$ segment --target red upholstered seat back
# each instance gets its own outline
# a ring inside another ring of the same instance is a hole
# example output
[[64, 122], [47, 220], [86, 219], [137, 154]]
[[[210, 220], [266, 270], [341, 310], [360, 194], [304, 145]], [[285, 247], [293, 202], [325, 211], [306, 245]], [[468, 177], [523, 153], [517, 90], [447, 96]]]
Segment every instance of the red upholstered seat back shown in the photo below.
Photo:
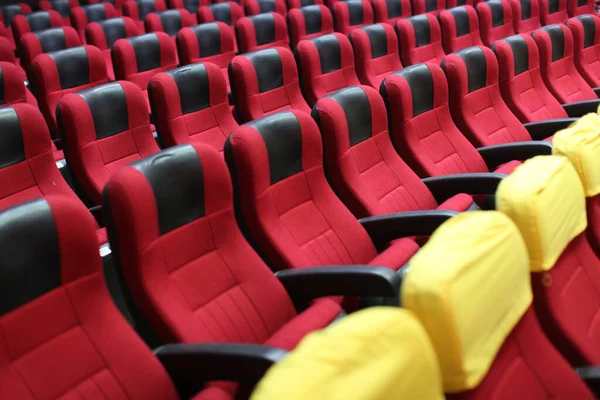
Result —
[[412, 14], [412, 6], [410, 0], [373, 0], [372, 4], [376, 22], [386, 22], [393, 25], [400, 19], [410, 17]]
[[462, 6], [446, 10], [440, 11], [439, 18], [442, 35], [442, 41], [445, 52], [449, 54], [458, 50], [473, 46], [483, 45], [481, 38], [479, 27], [479, 22], [476, 10], [471, 6]]
[[194, 14], [198, 11], [199, 7], [204, 6], [211, 4], [210, 0], [169, 0], [169, 8], [174, 9], [184, 9], [190, 12], [190, 13]]
[[573, 35], [574, 55], [573, 59], [578, 71], [591, 87], [596, 87], [600, 86], [600, 17], [593, 15], [584, 15], [572, 18], [568, 22], [568, 26]]
[[126, 17], [119, 17], [88, 24], [86, 28], [86, 39], [88, 44], [95, 46], [105, 51], [110, 50], [117, 40], [140, 35], [143, 33], [138, 27], [136, 23], [132, 18]]
[[541, 22], [543, 26], [547, 25], [563, 23], [567, 21], [569, 17], [567, 7], [567, 0], [538, 0], [540, 9], [540, 16]]
[[514, 29], [517, 34], [527, 34], [536, 29], [541, 28], [542, 24], [541, 21], [539, 0], [508, 0], [512, 8]]
[[63, 19], [57, 11], [50, 10], [46, 11], [40, 11], [33, 13], [21, 15], [16, 15], [13, 19], [12, 28], [15, 42], [18, 47], [22, 37], [27, 33], [34, 32], [64, 25]]
[[333, 33], [334, 29], [333, 22], [333, 18], [330, 10], [323, 5], [311, 5], [298, 8], [293, 8], [288, 11], [287, 17], [289, 26], [291, 44], [295, 48], [300, 40], [311, 39], [326, 34]]
[[78, 7], [71, 10], [71, 20], [73, 28], [75, 28], [83, 41], [84, 39], [85, 28], [88, 23], [95, 22], [111, 18], [114, 18], [120, 16], [113, 4], [106, 2], [94, 4]]
[[413, 15], [418, 15], [428, 13], [430, 13], [436, 16], [442, 10], [447, 9], [446, 0], [411, 0], [413, 8]]
[[80, 37], [74, 29], [70, 27], [62, 27], [58, 28], [54, 28], [24, 35], [21, 41], [20, 54], [21, 62], [25, 70], [29, 69], [33, 61], [39, 54], [56, 51], [79, 46], [82, 44]]
[[185, 9], [176, 9], [174, 10], [159, 11], [148, 14], [145, 18], [145, 27], [147, 32], [164, 32], [173, 37], [177, 36], [179, 30], [185, 27], [196, 25], [196, 16]]
[[28, 101], [27, 96], [27, 90], [24, 83], [24, 78], [19, 68], [14, 64], [0, 60], [0, 106], [10, 105], [20, 103], [25, 103]]
[[587, 14], [594, 15], [595, 11], [594, 0], [567, 0], [567, 4], [569, 16], [573, 17], [581, 15], [585, 15]]
[[146, 16], [152, 13], [159, 12], [167, 10], [167, 6], [165, 0], [129, 0], [124, 3], [123, 8], [123, 15], [131, 18], [137, 21], [144, 21]]
[[212, 5], [200, 7], [198, 11], [198, 22], [201, 23], [220, 21], [232, 27], [234, 27], [238, 20], [244, 16], [243, 8], [237, 3], [232, 1], [226, 1], [228, 2], [217, 3]]
[[334, 17], [335, 26], [335, 30], [345, 35], [349, 34], [351, 30], [357, 28], [374, 23], [374, 16], [372, 7], [370, 2], [366, 0], [350, 0], [346, 1], [339, 1], [333, 4], [332, 13]]
[[70, 20], [71, 10], [75, 8], [80, 6], [79, 0], [40, 0], [38, 4], [40, 10], [53, 10], [59, 12], [63, 20], [63, 25], [69, 25], [71, 24]]
[[272, 12], [278, 13], [284, 17], [287, 15], [287, 8], [285, 0], [251, 0], [246, 2], [245, 9], [247, 16], [255, 15]]
[[289, 49], [289, 42], [287, 26], [285, 17], [275, 12], [270, 12], [242, 18], [235, 24], [235, 29], [238, 46], [241, 53], [277, 47]]
[[510, 4], [507, 0], [493, 0], [476, 4], [483, 44], [490, 47], [494, 41], [517, 34], [514, 27], [514, 18], [512, 8]]
[[433, 14], [425, 14], [399, 20], [396, 25], [396, 29], [399, 41], [402, 45], [400, 47], [400, 54], [402, 61], [405, 66], [430, 62], [439, 65], [445, 55], [442, 44], [441, 28], [437, 19]]

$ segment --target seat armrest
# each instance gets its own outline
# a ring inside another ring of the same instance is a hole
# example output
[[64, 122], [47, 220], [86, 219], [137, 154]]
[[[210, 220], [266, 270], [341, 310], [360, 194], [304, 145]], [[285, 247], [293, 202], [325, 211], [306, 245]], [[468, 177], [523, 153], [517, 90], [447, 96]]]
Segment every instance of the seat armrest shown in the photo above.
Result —
[[550, 142], [538, 141], [528, 141], [526, 142], [520, 142], [500, 144], [497, 145], [481, 147], [477, 149], [479, 153], [482, 157], [490, 170], [494, 170], [502, 164], [514, 160], [523, 161], [529, 158], [539, 155], [552, 155], [552, 145]]
[[96, 205], [89, 208], [90, 213], [93, 215], [97, 222], [100, 227], [104, 227], [104, 221], [103, 216], [102, 205]]
[[563, 107], [567, 113], [569, 117], [580, 117], [588, 113], [593, 113], [597, 112], [598, 106], [600, 103], [600, 99], [596, 99], [592, 100], [588, 100], [577, 102], [563, 104]]
[[462, 193], [474, 195], [478, 195], [495, 194], [497, 187], [501, 181], [506, 175], [499, 173], [470, 173], [466, 174], [455, 174], [425, 178], [421, 180], [428, 188], [439, 204], [455, 195]]
[[275, 274], [285, 288], [288, 294], [297, 306], [305, 305], [307, 301], [321, 297], [332, 296], [355, 296], [364, 297], [368, 296], [397, 298], [401, 283], [401, 279], [397, 272], [385, 267], [368, 265], [328, 265], [317, 267], [292, 269], [279, 271]]
[[206, 382], [224, 380], [250, 384], [258, 382], [270, 367], [286, 355], [286, 351], [282, 349], [268, 346], [253, 344], [223, 343], [204, 343], [200, 344], [167, 344], [156, 349], [155, 354], [169, 374], [178, 390], [188, 393], [195, 393], [200, 390]]
[[585, 367], [581, 367], [574, 369], [579, 376], [586, 384], [595, 396], [596, 398], [600, 398], [600, 366], [589, 366]]
[[595, 87], [597, 88], [593, 88], [594, 91], [597, 96], [600, 97], [600, 87]]
[[559, 119], [554, 119], [541, 121], [531, 122], [523, 124], [534, 141], [535, 140], [543, 140], [553, 135], [558, 131], [566, 128], [571, 124], [577, 120], [577, 118], [563, 118]]
[[429, 236], [444, 222], [459, 213], [455, 211], [445, 210], [428, 210], [424, 211], [405, 212], [389, 214], [378, 216], [361, 218], [359, 221], [368, 233], [375, 245], [379, 247], [393, 240], [405, 237], [418, 236]]

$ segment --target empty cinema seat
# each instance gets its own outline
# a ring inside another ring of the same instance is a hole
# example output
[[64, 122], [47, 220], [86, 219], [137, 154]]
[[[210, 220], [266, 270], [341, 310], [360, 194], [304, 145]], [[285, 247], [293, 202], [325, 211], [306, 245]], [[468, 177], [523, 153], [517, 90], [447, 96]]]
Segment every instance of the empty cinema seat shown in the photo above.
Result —
[[28, 103], [37, 108], [38, 105], [36, 100], [26, 87], [24, 82], [24, 78], [21, 70], [14, 64], [0, 60], [0, 107], [21, 103]]
[[243, 8], [238, 4], [228, 0], [227, 2], [219, 3], [207, 6], [200, 7], [198, 11], [198, 22], [202, 23], [220, 21], [232, 27], [234, 27], [238, 20], [244, 16]]
[[446, 0], [411, 0], [412, 6], [413, 15], [418, 15], [423, 14], [430, 13], [436, 16], [442, 10], [447, 8], [446, 4]]
[[516, 33], [521, 34], [528, 34], [542, 26], [540, 14], [540, 9], [539, 0], [508, 0], [512, 8], [514, 28]]
[[273, 47], [277, 47], [289, 49], [289, 42], [287, 26], [285, 18], [277, 13], [271, 12], [242, 18], [236, 23], [235, 28], [236, 38], [240, 53], [260, 50]]
[[309, 113], [310, 109], [303, 97], [299, 85], [296, 65], [291, 51], [283, 48], [274, 48], [243, 54], [234, 57], [229, 66], [230, 81], [235, 108], [243, 121], [251, 121], [272, 113], [284, 110], [296, 110]]
[[298, 8], [315, 5], [325, 5], [325, 4], [324, 0], [286, 0], [286, 3], [289, 11], [290, 10], [296, 8]]
[[595, 0], [567, 0], [567, 5], [569, 16], [573, 17], [581, 15], [590, 14], [595, 14]]
[[360, 85], [354, 66], [354, 56], [351, 44], [347, 37], [339, 33], [334, 33], [307, 40], [301, 41], [297, 47], [297, 56], [303, 93], [309, 104], [313, 105], [317, 100], [325, 95], [344, 87]]
[[292, 47], [296, 47], [300, 40], [310, 39], [334, 32], [333, 18], [329, 9], [323, 5], [311, 5], [303, 7], [289, 9], [287, 17]]
[[540, 18], [543, 26], [547, 25], [563, 23], [567, 21], [569, 17], [567, 7], [567, 0], [538, 0], [540, 9]]
[[53, 136], [58, 138], [58, 129], [55, 112], [58, 102], [65, 94], [75, 92], [106, 83], [108, 79], [104, 57], [101, 50], [93, 46], [82, 46], [39, 55], [32, 64], [32, 74], [37, 93], [40, 108]]
[[31, 7], [26, 3], [18, 3], [16, 4], [9, 4], [0, 6], [0, 35], [5, 37], [9, 39], [14, 48], [16, 44], [13, 36], [13, 32], [11, 27], [13, 18], [18, 15], [28, 14], [32, 12]]
[[494, 41], [516, 34], [514, 27], [512, 9], [510, 3], [506, 0], [493, 0], [480, 3], [476, 6], [479, 19], [481, 34], [481, 38], [485, 46], [491, 46]]
[[71, 16], [72, 25], [76, 30], [83, 41], [85, 38], [85, 28], [88, 23], [95, 22], [111, 18], [119, 17], [119, 14], [115, 8], [111, 3], [99, 3], [78, 7], [72, 10]]
[[439, 18], [442, 35], [442, 41], [445, 52], [449, 54], [458, 50], [472, 46], [483, 45], [479, 27], [479, 22], [476, 10], [470, 6], [461, 6], [439, 12]]
[[600, 17], [593, 15], [584, 15], [572, 18], [568, 22], [568, 26], [571, 31], [573, 36], [574, 54], [573, 60], [578, 71], [590, 86], [594, 88], [600, 86]]
[[53, 10], [58, 12], [61, 16], [63, 20], [63, 25], [68, 25], [72, 22], [70, 22], [71, 9], [81, 6], [78, 0], [40, 0], [38, 4], [40, 10]]
[[196, 14], [200, 6], [205, 6], [211, 4], [211, 0], [169, 0], [169, 8], [176, 9], [184, 9], [188, 11], [193, 14]]
[[145, 29], [144, 22], [147, 15], [152, 13], [166, 11], [167, 7], [165, 0], [127, 0], [123, 6], [123, 15], [131, 18], [135, 21], [138, 28], [142, 33]]
[[115, 72], [115, 76], [117, 80], [126, 80], [135, 83], [144, 93], [147, 101], [147, 87], [150, 80], [156, 73], [176, 68], [177, 64], [177, 54], [174, 42], [165, 32], [157, 32], [125, 39], [121, 39], [114, 44], [112, 51], [113, 65]]
[[228, 90], [225, 79], [220, 68], [210, 63], [196, 63], [191, 65], [155, 75], [150, 81], [148, 93], [159, 136], [165, 146], [169, 147], [190, 142], [195, 143], [204, 143], [210, 145], [219, 151], [223, 151], [224, 144], [227, 137], [238, 125], [232, 115], [228, 100]]
[[248, 0], [245, 5], [245, 12], [248, 16], [261, 14], [266, 13], [274, 12], [279, 14], [285, 17], [287, 14], [287, 8], [286, 4], [284, 0]]
[[411, 65], [424, 62], [430, 62], [439, 65], [444, 57], [445, 53], [443, 48], [441, 30], [438, 20], [434, 15], [428, 14], [418, 15], [406, 19], [402, 19], [397, 22], [396, 26], [400, 47], [400, 56], [404, 65]]
[[92, 204], [101, 204], [101, 193], [109, 178], [122, 166], [150, 155], [159, 151], [151, 130], [144, 93], [132, 82], [118, 81], [64, 96], [60, 101], [57, 108], [57, 118], [61, 127], [61, 137], [68, 166], [79, 187]]
[[11, 42], [7, 38], [0, 36], [0, 61], [9, 63], [14, 65], [18, 69], [23, 81], [27, 81], [27, 76], [21, 64], [15, 55], [15, 51], [14, 47]]
[[393, 25], [399, 20], [403, 18], [409, 18], [412, 14], [412, 8], [410, 0], [373, 0], [372, 3], [375, 19], [376, 22], [386, 22]]
[[345, 35], [348, 35], [352, 29], [359, 28], [366, 25], [373, 24], [374, 20], [373, 10], [370, 2], [366, 0], [350, 0], [346, 1], [338, 1], [334, 3], [332, 13], [334, 18], [335, 30]]
[[195, 16], [185, 9], [177, 9], [151, 13], [146, 16], [145, 21], [145, 27], [147, 32], [166, 32], [169, 36], [174, 37], [178, 34], [179, 30], [185, 27], [196, 25], [196, 20]]
[[350, 37], [354, 51], [355, 57], [356, 72], [362, 84], [371, 86], [378, 89], [381, 82], [387, 75], [403, 68], [399, 58], [397, 37], [392, 26], [387, 23], [370, 25], [355, 29], [351, 32]]
[[141, 35], [142, 34], [134, 20], [128, 17], [121, 17], [117, 18], [113, 18], [102, 21], [91, 23], [86, 27], [86, 35], [87, 43], [101, 49], [104, 55], [109, 79], [114, 80], [114, 72], [112, 63], [111, 50], [116, 41], [120, 39]]
[[12, 27], [14, 39], [18, 48], [22, 37], [27, 33], [34, 32], [64, 25], [63, 19], [58, 12], [49, 10], [51, 11], [40, 11], [23, 15], [18, 15], [14, 17]]
[[21, 64], [29, 76], [30, 72], [30, 67], [34, 59], [41, 54], [65, 49], [74, 47], [81, 46], [81, 39], [75, 30], [70, 27], [60, 27], [27, 34], [21, 39], [20, 56]]

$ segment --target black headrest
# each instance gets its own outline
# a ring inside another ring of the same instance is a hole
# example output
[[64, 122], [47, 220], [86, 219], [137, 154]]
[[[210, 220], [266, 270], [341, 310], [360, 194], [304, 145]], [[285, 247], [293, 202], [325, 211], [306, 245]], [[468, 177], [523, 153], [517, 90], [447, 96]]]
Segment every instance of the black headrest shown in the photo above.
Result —
[[387, 35], [383, 25], [379, 24], [373, 24], [361, 28], [367, 35], [369, 39], [371, 48], [371, 58], [377, 58], [388, 54]]
[[273, 184], [292, 176], [302, 171], [302, 133], [300, 124], [296, 117], [293, 113], [286, 111], [272, 114], [246, 124], [259, 132], [266, 146], [269, 160], [270, 179], [270, 183]]
[[226, 23], [227, 25], [231, 25], [231, 8], [229, 4], [225, 2], [226, 3], [219, 3], [209, 6], [215, 20]]
[[137, 65], [137, 72], [141, 72], [154, 69], [161, 67], [161, 56], [160, 41], [157, 35], [152, 33], [142, 35], [133, 37], [127, 39], [132, 45], [136, 59]]
[[261, 13], [275, 12], [276, 10], [276, 4], [275, 0], [258, 0], [259, 9]]
[[243, 54], [253, 65], [257, 75], [259, 90], [260, 93], [266, 92], [282, 86], [283, 84], [283, 77], [281, 57], [275, 47], [263, 50]]
[[515, 35], [501, 40], [505, 42], [510, 46], [512, 53], [514, 61], [514, 72], [515, 76], [521, 74], [529, 69], [529, 59], [528, 46], [526, 41], [521, 35]]
[[560, 25], [556, 24], [548, 25], [540, 28], [547, 33], [550, 38], [551, 42], [552, 50], [552, 61], [556, 61], [562, 59], [564, 55], [565, 42], [564, 33]]
[[468, 10], [465, 5], [447, 10], [453, 17], [455, 23], [456, 29], [456, 36], [462, 36], [468, 34], [470, 31], [470, 23], [469, 19]]
[[102, 28], [105, 36], [108, 48], [112, 48], [112, 47], [117, 40], [127, 37], [127, 33], [124, 18], [112, 18], [110, 19], [98, 22]]
[[273, 13], [267, 13], [265, 14], [260, 14], [249, 17], [253, 24], [256, 36], [257, 45], [262, 45], [273, 42], [275, 39], [275, 22]]
[[59, 12], [62, 17], [69, 17], [71, 12], [70, 1], [68, 0], [51, 0], [51, 5], [53, 10]]
[[301, 7], [309, 6], [311, 5], [315, 5], [315, 0], [301, 0], [300, 3], [301, 3]]
[[102, 20], [106, 19], [106, 10], [103, 4], [95, 4], [84, 6], [82, 7], [87, 17], [88, 23]]
[[521, 9], [521, 19], [524, 20], [531, 18], [531, 0], [522, 0], [520, 1]]
[[386, 6], [389, 20], [390, 19], [400, 17], [402, 14], [402, 2], [398, 0], [386, 0]]
[[163, 26], [164, 31], [171, 36], [176, 36], [179, 31], [182, 27], [181, 14], [179, 10], [169, 10], [158, 13], [160, 19]]
[[53, 60], [57, 68], [61, 85], [61, 89], [67, 89], [90, 83], [88, 54], [85, 47], [81, 46], [48, 53], [48, 54]]
[[22, 10], [20, 5], [18, 4], [10, 4], [2, 7], [2, 12], [5, 26], [9, 27], [12, 23], [12, 19], [17, 15], [18, 15], [22, 14]]
[[304, 7], [300, 9], [304, 17], [305, 23], [306, 34], [311, 34], [321, 32], [322, 26], [322, 21], [321, 8], [317, 5], [312, 5]]
[[362, 24], [364, 21], [364, 14], [363, 5], [362, 1], [358, 0], [349, 0], [344, 2], [348, 7], [350, 23], [351, 26], [356, 25]]
[[2, 255], [2, 261], [0, 265], [0, 290], [2, 294], [2, 300], [0, 304], [0, 316], [5, 314], [35, 299], [52, 290], [61, 286], [61, 269], [58, 238], [56, 224], [50, 207], [46, 200], [38, 199], [6, 210], [0, 213], [0, 251]]
[[498, 0], [494, 0], [490, 1], [486, 1], [485, 3], [490, 9], [492, 17], [492, 27], [502, 26], [504, 23], [504, 7], [502, 2]]
[[174, 80], [178, 88], [182, 113], [186, 114], [198, 111], [210, 107], [210, 84], [207, 70], [203, 64], [198, 63], [181, 67], [167, 72]]
[[50, 28], [51, 26], [51, 20], [49, 12], [45, 11], [40, 11], [24, 15], [28, 22], [31, 31], [37, 31]]
[[25, 154], [22, 134], [21, 125], [16, 111], [11, 107], [0, 108], [0, 132], [3, 132], [0, 136], [0, 168], [5, 168], [21, 162], [25, 160]]
[[583, 27], [584, 33], [584, 42], [583, 44], [584, 48], [591, 47], [594, 43], [596, 26], [593, 17], [590, 15], [575, 16], [581, 23]]
[[46, 53], [65, 49], [67, 47], [65, 34], [63, 28], [52, 28], [34, 33], [39, 41], [43, 52]]
[[190, 27], [194, 32], [198, 42], [200, 51], [200, 57], [206, 57], [216, 55], [221, 53], [221, 32], [219, 26], [215, 21], [211, 23], [206, 23]]
[[394, 73], [404, 78], [409, 85], [412, 96], [413, 118], [425, 112], [433, 109], [434, 101], [434, 91], [433, 78], [430, 70], [426, 64], [417, 64], [403, 69]]
[[372, 136], [372, 116], [370, 102], [365, 92], [359, 87], [356, 86], [344, 88], [326, 96], [334, 100], [340, 105], [344, 112], [347, 123], [349, 133], [350, 147], [362, 142]]
[[130, 165], [142, 173], [152, 188], [157, 209], [159, 229], [161, 236], [191, 222], [205, 216], [204, 189], [204, 181], [203, 166], [195, 149], [190, 145], [186, 144], [170, 148], [135, 162]]
[[468, 93], [473, 92], [486, 86], [487, 70], [487, 64], [485, 55], [482, 49], [478, 47], [471, 47], [461, 50], [456, 53], [463, 61], [466, 65], [468, 77]]
[[324, 74], [341, 69], [341, 47], [338, 39], [335, 34], [327, 34], [310, 40], [318, 50], [321, 67], [321, 73]]
[[408, 20], [411, 24], [414, 30], [415, 34], [416, 46], [418, 47], [430, 44], [431, 43], [430, 30], [430, 24], [429, 20], [426, 15], [422, 14], [408, 18]]
[[196, 13], [200, 5], [200, 4], [199, 0], [184, 0], [184, 8], [190, 12], [192, 13]]
[[426, 10], [427, 12], [436, 11], [437, 11], [438, 7], [437, 0], [425, 0]]
[[560, 7], [560, 0], [548, 0], [549, 12], [551, 14], [559, 11]]
[[155, 0], [137, 0], [136, 2], [140, 19], [144, 20], [147, 15], [156, 11], [156, 9]]
[[127, 100], [124, 90], [118, 82], [113, 82], [78, 92], [78, 95], [82, 97], [89, 107], [93, 121], [97, 139], [103, 139], [125, 131], [129, 129]]

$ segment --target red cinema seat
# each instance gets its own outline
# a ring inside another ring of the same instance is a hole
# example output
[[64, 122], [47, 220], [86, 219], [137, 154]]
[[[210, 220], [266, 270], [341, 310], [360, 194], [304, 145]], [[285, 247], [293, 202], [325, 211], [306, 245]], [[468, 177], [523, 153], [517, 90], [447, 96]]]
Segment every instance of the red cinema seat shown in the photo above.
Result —
[[483, 45], [479, 28], [479, 22], [476, 10], [471, 6], [461, 6], [450, 9], [441, 11], [439, 15], [440, 24], [442, 35], [442, 41], [444, 49], [447, 54], [469, 47]]
[[[149, 81], [156, 73], [173, 69], [177, 67], [176, 51], [175, 44], [171, 38], [164, 32], [156, 32], [135, 37], [118, 40], [112, 48], [112, 57], [116, 80], [126, 80], [134, 83], [142, 90], [147, 101], [148, 101], [147, 88]], [[150, 110], [150, 106], [148, 102], [148, 110]]]
[[378, 89], [381, 82], [387, 75], [403, 68], [399, 57], [397, 37], [392, 26], [385, 23], [379, 24], [369, 25], [362, 28], [355, 29], [351, 32], [350, 37], [354, 51], [355, 57], [356, 71], [360, 81], [364, 85], [368, 85]]
[[377, 90], [366, 86], [355, 86], [340, 90], [320, 99], [313, 108], [312, 116], [316, 120], [323, 138], [325, 166], [328, 178], [337, 194], [357, 218], [403, 212], [442, 209], [464, 212], [473, 206], [473, 199], [469, 195], [457, 193], [439, 204], [428, 188], [400, 157], [393, 147], [388, 131], [388, 120], [384, 102]]
[[310, 108], [302, 96], [299, 85], [296, 65], [291, 51], [283, 48], [273, 48], [250, 53], [242, 54], [234, 57], [229, 66], [230, 80], [232, 95], [236, 110], [244, 121], [251, 121], [272, 113], [285, 110], [296, 110], [310, 113]]
[[321, 136], [314, 120], [306, 113], [295, 111], [288, 111], [271, 115], [240, 127], [229, 137], [225, 147], [225, 157], [233, 177], [240, 214], [254, 242], [275, 269], [316, 267], [322, 265], [365, 264], [387, 267], [395, 271], [401, 269], [419, 247], [413, 240], [406, 238], [395, 240], [379, 254], [368, 232], [344, 205], [329, 185], [324, 173]]
[[14, 64], [4, 61], [0, 61], [0, 106], [12, 105], [19, 103], [28, 103], [37, 108], [38, 104], [36, 100], [31, 93], [26, 87], [24, 81], [24, 77], [21, 69]]
[[292, 9], [315, 5], [325, 5], [325, 1], [323, 0], [286, 0], [286, 6], [287, 4], [288, 11]]
[[376, 22], [386, 22], [393, 25], [400, 19], [410, 17], [412, 14], [412, 9], [410, 0], [371, 0]]
[[349, 34], [351, 30], [357, 28], [374, 23], [374, 18], [372, 6], [367, 0], [350, 0], [346, 1], [338, 1], [333, 5], [332, 10], [335, 26], [335, 30], [345, 35]]
[[528, 34], [537, 29], [541, 28], [542, 24], [541, 20], [539, 0], [508, 0], [512, 8], [514, 28], [515, 32], [519, 34]]
[[122, 10], [125, 0], [83, 0], [83, 4], [84, 3], [88, 5], [102, 3], [108, 3], [112, 4], [117, 11], [118, 15], [118, 16], [122, 16]]
[[446, 0], [411, 0], [412, 4], [413, 15], [418, 15], [423, 14], [430, 13], [437, 16], [441, 10], [447, 9]]
[[139, 30], [135, 21], [128, 17], [119, 17], [98, 22], [90, 23], [86, 28], [86, 35], [87, 43], [101, 49], [104, 55], [108, 75], [111, 80], [115, 79], [113, 67], [112, 63], [111, 50], [116, 41], [120, 39], [141, 35], [143, 32]]
[[78, 7], [71, 10], [71, 21], [72, 25], [76, 30], [80, 36], [81, 40], [85, 40], [85, 28], [89, 23], [101, 21], [107, 19], [119, 17], [119, 14], [113, 4], [109, 3], [99, 3]]
[[595, 14], [595, 0], [567, 0], [567, 4], [569, 16], [573, 17], [581, 15], [590, 14]]
[[15, 4], [11, 4], [0, 6], [0, 36], [6, 37], [10, 41], [14, 49], [16, 46], [15, 40], [13, 36], [13, 32], [11, 28], [12, 21], [15, 16], [18, 15], [28, 14], [32, 12], [31, 8], [28, 4], [24, 3], [19, 3]]
[[400, 47], [400, 56], [404, 65], [411, 65], [421, 63], [433, 63], [439, 65], [445, 56], [442, 41], [441, 29], [437, 18], [431, 14], [423, 14], [404, 19], [399, 20], [396, 25], [396, 29], [398, 36]]
[[271, 12], [247, 17], [243, 17], [236, 23], [235, 28], [236, 38], [240, 53], [243, 53], [276, 47], [289, 49], [289, 41], [286, 21], [284, 17], [277, 13]]
[[290, 34], [291, 45], [295, 48], [300, 41], [306, 39], [310, 39], [334, 32], [333, 17], [329, 9], [323, 5], [312, 5], [299, 8], [293, 8], [289, 10], [287, 16]]
[[256, 15], [264, 13], [268, 13], [273, 12], [277, 13], [285, 17], [287, 14], [287, 8], [286, 4], [284, 0], [249, 0], [245, 6], [245, 11], [247, 16]]
[[489, 172], [491, 167], [495, 172], [509, 173], [521, 163], [512, 159], [510, 152], [506, 156], [504, 162], [488, 166], [483, 156], [468, 140], [453, 122], [449, 108], [448, 85], [443, 70], [438, 66], [431, 64], [419, 64], [405, 68], [387, 77], [383, 82], [380, 90], [388, 110], [392, 110], [389, 115], [390, 135], [397, 151], [418, 175], [422, 177], [464, 173]]
[[231, 112], [228, 99], [228, 90], [225, 79], [220, 69], [216, 65], [209, 63], [197, 63], [166, 72], [157, 74], [151, 79], [148, 90], [153, 115], [156, 121], [158, 134], [163, 144], [167, 147], [188, 143], [205, 143], [222, 152], [226, 138], [238, 126]]
[[351, 43], [346, 36], [339, 33], [334, 33], [307, 40], [301, 41], [297, 47], [297, 58], [301, 75], [300, 77], [304, 95], [309, 104], [313, 105], [317, 100], [327, 94], [348, 86], [355, 86], [360, 84], [354, 65], [354, 56]]
[[71, 25], [70, 17], [72, 9], [80, 6], [79, 0], [39, 0], [39, 10], [53, 10], [58, 12], [61, 16], [63, 20], [63, 25]]
[[180, 29], [190, 26], [196, 25], [196, 20], [195, 16], [185, 9], [177, 9], [175, 10], [170, 10], [152, 13], [148, 14], [145, 19], [145, 28], [148, 33], [155, 32], [164, 32], [172, 37], [176, 37]]
[[73, 28], [69, 27], [60, 27], [27, 34], [21, 39], [20, 55], [21, 64], [27, 73], [30, 74], [29, 70], [32, 62], [40, 54], [81, 46], [81, 41], [79, 36]]
[[219, 3], [198, 8], [198, 23], [216, 22], [217, 21], [222, 22], [232, 27], [234, 27], [238, 20], [244, 16], [243, 8], [237, 3], [228, 0], [227, 2]]
[[539, 0], [540, 14], [540, 18], [543, 26], [554, 24], [563, 23], [567, 21], [569, 17], [567, 7], [567, 0]]
[[500, 76], [500, 88], [502, 96], [513, 113], [524, 123], [529, 122], [568, 117], [567, 113], [556, 98], [551, 94], [545, 84], [540, 71], [540, 58], [538, 48], [533, 38], [529, 35], [520, 34], [494, 42], [494, 48], [498, 61]]
[[600, 17], [593, 15], [584, 15], [572, 18], [568, 22], [568, 26], [572, 33], [574, 46], [574, 55], [573, 60], [579, 72], [589, 85], [594, 88], [600, 86]]
[[184, 9], [195, 15], [201, 6], [206, 6], [211, 4], [211, 0], [169, 0], [169, 8], [174, 9]]
[[0, 61], [9, 63], [14, 65], [18, 70], [21, 76], [23, 81], [27, 81], [27, 76], [23, 68], [20, 64], [16, 57], [14, 48], [11, 42], [7, 38], [0, 36]]
[[550, 91], [562, 104], [590, 100], [598, 99], [598, 97], [592, 88], [579, 73], [575, 65], [574, 59], [574, 49], [573, 36], [570, 30], [567, 26], [554, 24], [542, 28], [533, 32], [532, 35], [538, 47], [540, 56], [540, 69], [544, 82]]
[[145, 28], [144, 23], [146, 16], [152, 13], [166, 11], [167, 7], [165, 0], [127, 0], [123, 6], [123, 15], [131, 18], [135, 21], [140, 32], [144, 32]]
[[493, 0], [480, 3], [476, 6], [478, 14], [482, 40], [485, 46], [491, 46], [496, 40], [515, 35], [512, 10], [510, 3], [506, 0]]
[[108, 82], [108, 77], [102, 51], [93, 46], [83, 46], [39, 55], [32, 64], [33, 81], [36, 88], [40, 108], [54, 137], [58, 137], [58, 129], [55, 111], [59, 100], [66, 94], [97, 86]]
[[13, 35], [17, 48], [19, 46], [21, 39], [26, 33], [44, 30], [55, 27], [59, 27], [64, 25], [63, 19], [58, 12], [50, 10], [51, 11], [40, 11], [23, 15], [18, 15], [13, 18], [12, 25]]
[[446, 7], [447, 9], [466, 5], [475, 7], [475, 6], [482, 1], [479, 0], [447, 0], [446, 3]]
[[102, 204], [101, 193], [111, 175], [123, 166], [159, 151], [151, 130], [149, 118], [143, 93], [137, 86], [130, 82], [118, 81], [68, 95], [61, 99], [57, 108], [57, 118], [61, 127], [61, 140], [63, 144], [68, 167], [79, 186], [93, 204]]

